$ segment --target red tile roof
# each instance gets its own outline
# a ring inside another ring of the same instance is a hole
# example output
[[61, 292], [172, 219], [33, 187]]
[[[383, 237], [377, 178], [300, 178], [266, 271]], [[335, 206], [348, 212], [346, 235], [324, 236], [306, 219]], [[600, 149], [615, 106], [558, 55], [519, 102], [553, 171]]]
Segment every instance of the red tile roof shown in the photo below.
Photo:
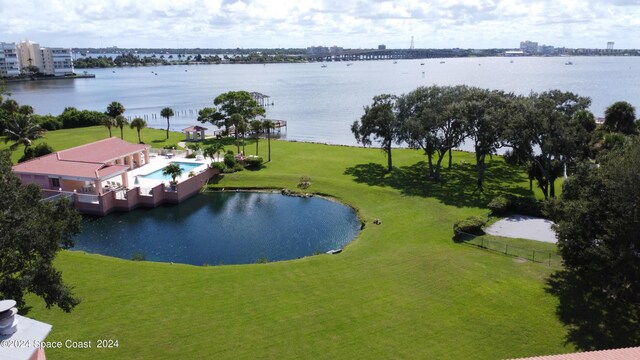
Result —
[[575, 353], [559, 355], [541, 356], [517, 359], [513, 360], [617, 360], [640, 359], [640, 347], [635, 347], [629, 348], [607, 350], [584, 352]]
[[106, 163], [125, 156], [133, 154], [137, 152], [141, 152], [150, 147], [149, 145], [141, 144], [133, 144], [115, 137], [106, 139], [83, 145], [58, 152], [60, 160], [71, 161], [101, 163]]
[[140, 151], [142, 151], [150, 146], [144, 145], [132, 144], [117, 138], [111, 138], [61, 151], [30, 160], [13, 166], [12, 170], [16, 173], [49, 175], [62, 176], [69, 178], [77, 178], [90, 179], [107, 178], [124, 172], [130, 168], [125, 165], [110, 165], [106, 163]]

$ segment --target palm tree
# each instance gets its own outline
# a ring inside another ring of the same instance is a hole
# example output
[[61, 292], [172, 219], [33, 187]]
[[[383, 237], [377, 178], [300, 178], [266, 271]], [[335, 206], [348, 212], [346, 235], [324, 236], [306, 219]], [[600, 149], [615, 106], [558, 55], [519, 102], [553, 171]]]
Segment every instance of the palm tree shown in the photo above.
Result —
[[23, 105], [19, 107], [18, 112], [24, 115], [32, 115], [34, 114], [34, 110], [32, 106], [28, 105]]
[[115, 120], [116, 126], [120, 128], [121, 136], [122, 141], [123, 139], [123, 128], [129, 124], [128, 120], [124, 116], [120, 115], [115, 118]]
[[254, 138], [256, 142], [256, 156], [258, 155], [259, 145], [259, 136], [262, 129], [262, 125], [263, 125], [262, 121], [258, 120], [254, 120], [250, 122], [250, 126], [254, 136]]
[[7, 99], [2, 103], [1, 108], [5, 111], [10, 114], [14, 113], [19, 112], [20, 107], [18, 103], [13, 99]]
[[217, 157], [219, 161], [219, 153], [223, 152], [225, 147], [221, 144], [223, 143], [216, 142], [204, 148], [204, 153], [206, 156], [211, 158], [213, 162], [216, 157]]
[[106, 114], [115, 119], [117, 117], [121, 115], [125, 112], [125, 110], [124, 106], [120, 103], [116, 101], [114, 101], [108, 105], [107, 108]]
[[241, 114], [235, 113], [229, 117], [229, 121], [234, 127], [235, 142], [236, 144], [237, 149], [237, 153], [240, 153], [238, 137], [240, 130], [241, 125], [244, 121], [244, 119]]
[[147, 124], [145, 120], [141, 118], [137, 117], [139, 118], [134, 118], [130, 124], [130, 129], [136, 128], [138, 136], [139, 142], [140, 143], [142, 143], [140, 135], [141, 130], [147, 126]]
[[169, 139], [169, 133], [170, 121], [170, 117], [172, 117], [174, 116], [174, 112], [172, 108], [168, 107], [166, 107], [162, 109], [160, 113], [161, 117], [163, 117], [167, 119], [166, 139]]
[[179, 165], [175, 163], [172, 163], [163, 168], [163, 175], [168, 175], [172, 177], [172, 184], [176, 184], [176, 178], [182, 175], [183, 170], [182, 169]]
[[633, 105], [625, 101], [619, 101], [609, 106], [605, 111], [604, 127], [610, 131], [623, 133], [628, 135], [636, 132], [636, 124], [635, 109]]
[[263, 121], [263, 123], [262, 127], [267, 130], [268, 148], [268, 160], [270, 163], [271, 159], [271, 154], [270, 139], [271, 129], [275, 129], [275, 125], [273, 121], [268, 119], [267, 119]]
[[239, 131], [242, 137], [242, 142], [241, 140], [242, 148], [242, 154], [244, 155], [246, 154], [245, 147], [246, 143], [245, 139], [246, 137], [246, 133], [248, 130], [248, 124], [244, 118], [241, 119], [243, 120], [239, 122], [237, 127], [237, 131]]
[[114, 118], [110, 117], [105, 117], [103, 120], [103, 125], [107, 127], [109, 131], [109, 138], [112, 137], [112, 127], [113, 127], [117, 126], [116, 121]]
[[32, 145], [33, 140], [43, 137], [44, 131], [30, 116], [22, 114], [14, 114], [6, 124], [6, 129], [4, 130], [5, 140], [4, 138], [5, 144], [11, 141], [16, 142], [10, 146], [10, 150], [14, 151], [20, 145], [24, 145], [24, 153], [26, 156], [27, 148]]

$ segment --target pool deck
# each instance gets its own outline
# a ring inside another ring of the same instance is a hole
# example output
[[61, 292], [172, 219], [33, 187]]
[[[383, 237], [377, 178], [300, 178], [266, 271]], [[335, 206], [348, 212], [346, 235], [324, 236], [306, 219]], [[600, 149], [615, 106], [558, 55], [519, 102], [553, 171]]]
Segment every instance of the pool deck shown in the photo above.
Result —
[[[165, 186], [169, 186], [169, 180], [144, 178], [143, 176], [164, 168], [172, 162], [192, 163], [202, 165], [192, 170], [197, 174], [207, 168], [208, 160], [198, 160], [181, 157], [175, 157], [169, 158], [162, 155], [150, 155], [150, 163], [127, 172], [128, 183], [143, 188], [152, 188], [161, 184], [165, 184]], [[189, 178], [189, 172], [184, 172], [181, 176], [175, 179], [179, 182], [181, 182]], [[138, 182], [136, 185], [136, 176]]]
[[[122, 175], [127, 177], [128, 187], [122, 185], [123, 178], [119, 175], [103, 181], [110, 188], [101, 194], [91, 194], [52, 190], [42, 190], [45, 198], [53, 199], [59, 196], [71, 197], [75, 207], [82, 213], [103, 216], [115, 211], [130, 211], [140, 207], [155, 207], [165, 203], [176, 204], [198, 193], [202, 187], [206, 185], [211, 177], [215, 176], [220, 171], [209, 168], [209, 159], [205, 158], [201, 160], [191, 159], [181, 156], [169, 156], [158, 153], [149, 156], [149, 163], [128, 171]], [[181, 176], [176, 178], [177, 186], [170, 186], [170, 180], [144, 178], [143, 176], [162, 169], [172, 162], [189, 163], [198, 164], [199, 166], [189, 171], [184, 172]]]

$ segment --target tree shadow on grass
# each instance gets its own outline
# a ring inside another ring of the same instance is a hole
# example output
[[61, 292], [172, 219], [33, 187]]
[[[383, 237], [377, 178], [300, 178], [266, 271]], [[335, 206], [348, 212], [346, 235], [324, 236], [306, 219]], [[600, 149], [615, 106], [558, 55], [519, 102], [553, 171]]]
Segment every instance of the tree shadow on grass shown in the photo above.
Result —
[[475, 165], [466, 163], [454, 164], [449, 170], [446, 166], [441, 169], [441, 181], [436, 181], [428, 177], [428, 165], [424, 160], [409, 166], [395, 167], [391, 173], [387, 173], [385, 167], [376, 163], [359, 164], [346, 169], [344, 173], [353, 176], [355, 182], [375, 186], [389, 187], [400, 190], [403, 195], [436, 198], [445, 204], [460, 207], [484, 207], [494, 197], [499, 194], [509, 194], [529, 196], [533, 193], [520, 185], [527, 180], [525, 174], [519, 169], [498, 161], [489, 161], [487, 167], [484, 191], [476, 191], [476, 172]]
[[640, 340], [640, 329], [637, 325], [638, 321], [637, 304], [629, 302], [623, 297], [617, 298], [593, 287], [593, 281], [588, 277], [565, 270], [561, 270], [553, 274], [547, 281], [546, 291], [557, 297], [559, 301], [556, 311], [558, 318], [564, 323], [568, 330], [566, 340], [582, 351], [588, 351], [629, 347], [636, 346]]

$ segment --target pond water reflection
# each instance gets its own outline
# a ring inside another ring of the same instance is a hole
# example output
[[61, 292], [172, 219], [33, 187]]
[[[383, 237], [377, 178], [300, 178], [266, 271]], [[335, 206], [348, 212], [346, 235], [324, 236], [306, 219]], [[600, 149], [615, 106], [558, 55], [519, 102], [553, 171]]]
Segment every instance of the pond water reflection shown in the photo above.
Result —
[[104, 217], [85, 219], [82, 233], [76, 239], [74, 250], [79, 250], [127, 259], [141, 256], [150, 261], [183, 263], [196, 265], [243, 264], [265, 260], [274, 261], [298, 258], [342, 247], [354, 239], [361, 226], [353, 209], [336, 202], [316, 197], [310, 198], [291, 197], [272, 193], [246, 192], [217, 192], [200, 194], [178, 205], [111, 214]]

